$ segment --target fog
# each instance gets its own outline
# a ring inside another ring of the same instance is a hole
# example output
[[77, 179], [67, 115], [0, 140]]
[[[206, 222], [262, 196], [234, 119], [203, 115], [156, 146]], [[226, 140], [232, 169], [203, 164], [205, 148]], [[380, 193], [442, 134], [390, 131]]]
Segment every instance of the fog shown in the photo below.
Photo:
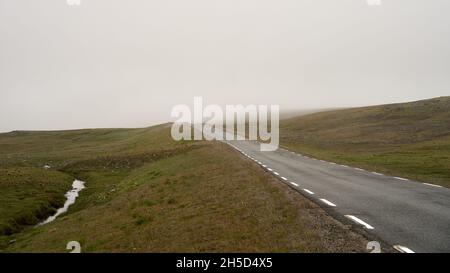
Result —
[[23, 130], [43, 130], [108, 127], [141, 127], [169, 121], [172, 107], [178, 104], [192, 105], [194, 96], [202, 96], [206, 104], [277, 104], [282, 110], [303, 110], [321, 108], [346, 107], [409, 101], [446, 95], [450, 93], [450, 0], [383, 0], [380, 6], [368, 5], [366, 0], [132, 0], [82, 0], [79, 6], [68, 5], [65, 0], [0, 0], [0, 131]]

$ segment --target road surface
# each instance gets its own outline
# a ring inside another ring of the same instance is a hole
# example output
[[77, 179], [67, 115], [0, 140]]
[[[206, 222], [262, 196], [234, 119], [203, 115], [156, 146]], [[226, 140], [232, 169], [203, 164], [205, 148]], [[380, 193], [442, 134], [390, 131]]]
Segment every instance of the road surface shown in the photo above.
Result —
[[435, 185], [411, 181], [403, 178], [387, 176], [381, 174], [347, 166], [315, 159], [282, 149], [272, 152], [261, 152], [259, 143], [252, 141], [225, 141], [234, 148], [288, 185], [339, 215], [360, 226], [401, 252], [450, 252], [450, 189]]

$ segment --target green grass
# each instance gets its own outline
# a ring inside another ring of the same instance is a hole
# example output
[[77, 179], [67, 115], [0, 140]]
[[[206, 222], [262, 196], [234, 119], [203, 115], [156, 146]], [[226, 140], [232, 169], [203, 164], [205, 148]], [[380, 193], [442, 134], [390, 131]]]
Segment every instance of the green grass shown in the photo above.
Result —
[[124, 178], [113, 182], [116, 192], [101, 191], [113, 195], [103, 201], [87, 209], [86, 203], [92, 204], [91, 197], [80, 196], [80, 206], [85, 208], [73, 211], [67, 215], [46, 226], [24, 233], [17, 237], [17, 242], [9, 247], [6, 251], [17, 252], [64, 252], [67, 241], [74, 240], [81, 242], [83, 252], [266, 252], [286, 252], [362, 251], [366, 242], [329, 217], [315, 205], [295, 194], [296, 202], [292, 202], [286, 195], [287, 188], [281, 188], [280, 184], [251, 162], [237, 158], [238, 154], [223, 144], [205, 143], [190, 151], [143, 165], [133, 170]]
[[[109, 129], [44, 132], [14, 132], [0, 135], [0, 252], [65, 252], [66, 243], [73, 240], [80, 241], [83, 252], [315, 252], [364, 251], [366, 240], [330, 217], [321, 209], [274, 179], [260, 168], [223, 144], [214, 142], [174, 142], [170, 136], [170, 124], [138, 129]], [[445, 97], [426, 101], [323, 112], [281, 121], [281, 145], [317, 157], [404, 177], [450, 186], [450, 97]], [[45, 218], [64, 202], [64, 195], [75, 178], [86, 181], [86, 186], [73, 206], [52, 223], [36, 228], [32, 226]], [[51, 170], [44, 170], [43, 165], [51, 165]]]
[[[5, 247], [12, 234], [31, 227], [49, 216], [64, 204], [65, 199], [64, 195], [71, 187], [74, 178], [92, 182], [87, 189], [83, 190], [82, 198], [87, 202], [78, 202], [70, 208], [72, 212], [106, 202], [113, 192], [114, 183], [125, 177], [133, 168], [185, 150], [189, 146], [182, 142], [176, 143], [171, 141], [168, 134], [168, 124], [142, 129], [108, 129], [41, 132], [14, 132], [0, 135], [0, 247]], [[43, 170], [44, 165], [51, 165], [51, 170]]]
[[73, 179], [69, 175], [56, 171], [46, 170], [28, 167], [13, 168], [0, 168], [0, 244], [6, 240], [6, 236], [19, 231], [25, 226], [34, 225], [49, 215], [55, 212], [56, 208], [61, 207], [65, 200], [64, 193], [71, 188]]
[[385, 105], [323, 112], [282, 121], [280, 128], [281, 136], [281, 145], [287, 148], [311, 155], [319, 158], [352, 165], [397, 176], [401, 176], [426, 182], [436, 183], [445, 186], [450, 187], [450, 97], [439, 98], [408, 103]]
[[[135, 161], [138, 154], [144, 156], [158, 155], [168, 149], [175, 149], [184, 145], [184, 142], [174, 142], [168, 137], [171, 133], [167, 131], [171, 124], [164, 124], [162, 125], [139, 129], [94, 129], [63, 131], [47, 131], [37, 132], [17, 131], [0, 135], [0, 165], [5, 166], [26, 166], [41, 167], [47, 163], [55, 168], [62, 168], [73, 163], [77, 163], [81, 160], [99, 160], [104, 161], [111, 157], [117, 158], [119, 156], [127, 157], [129, 155], [133, 156]], [[128, 164], [126, 157], [121, 163]]]
[[[16, 240], [11, 244], [3, 244], [0, 251], [11, 252], [65, 252], [66, 243], [73, 240], [80, 241], [83, 252], [258, 252], [266, 251], [273, 252], [305, 252], [364, 251], [366, 240], [329, 216], [316, 205], [292, 191], [226, 145], [214, 142], [174, 142], [170, 136], [170, 128], [166, 125], [143, 129], [91, 130], [57, 132], [17, 133], [0, 135], [0, 146], [8, 147], [0, 151], [0, 159], [6, 168], [30, 168], [44, 172], [46, 179], [50, 172], [86, 181], [86, 186], [73, 206], [53, 222], [37, 228], [25, 227], [21, 232], [7, 236], [4, 241]], [[56, 178], [47, 182], [56, 188], [63, 181]], [[44, 171], [40, 168], [45, 164], [52, 164], [52, 171]], [[24, 214], [31, 212], [33, 208], [20, 207]], [[12, 187], [10, 191], [22, 192], [22, 189]], [[28, 177], [35, 177], [35, 173], [28, 173]], [[7, 196], [2, 190], [0, 196]]]

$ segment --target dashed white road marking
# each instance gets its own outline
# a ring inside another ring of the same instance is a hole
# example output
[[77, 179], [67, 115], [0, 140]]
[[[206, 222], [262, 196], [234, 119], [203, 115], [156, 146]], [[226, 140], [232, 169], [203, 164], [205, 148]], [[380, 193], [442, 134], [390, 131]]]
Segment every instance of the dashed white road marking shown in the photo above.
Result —
[[[242, 150], [232, 145], [233, 147], [244, 155], [253, 160], [274, 174], [280, 177], [279, 173], [274, 171], [270, 168], [269, 168], [261, 162], [255, 159], [246, 153]], [[375, 229], [372, 226], [360, 219], [355, 216], [351, 215], [344, 215], [348, 218], [357, 223], [362, 225], [367, 229]], [[410, 249], [400, 245], [394, 245], [393, 248], [400, 252], [405, 253], [415, 253]], [[324, 203], [330, 206], [334, 207], [337, 205], [323, 198], [319, 199]], [[427, 183], [422, 183], [422, 184], [435, 187], [441, 187], [443, 186]], [[304, 157], [308, 159], [312, 159], [317, 161], [318, 159], [314, 158], [310, 158], [310, 157], [299, 154], [296, 155]], [[392, 177], [399, 180], [408, 181], [409, 179], [398, 177]], [[307, 193], [312, 195], [315, 193], [307, 189], [302, 189]], [[318, 160], [321, 162], [325, 162], [334, 165], [338, 165], [333, 162], [329, 162], [322, 160]], [[383, 174], [376, 172], [370, 172], [376, 175], [383, 176]], [[299, 185], [293, 182], [288, 182], [292, 185], [298, 187]], [[360, 171], [364, 171], [364, 169], [358, 168], [353, 169]], [[343, 167], [348, 168], [350, 166], [345, 165], [339, 165]], [[287, 178], [281, 176], [283, 180], [287, 181]], [[291, 151], [291, 153], [296, 154], [296, 153]], [[285, 148], [284, 150], [288, 151]]]
[[398, 177], [393, 177], [396, 179], [404, 181], [409, 181], [409, 179]]
[[334, 207], [337, 206], [333, 203], [325, 199], [320, 199], [322, 202], [330, 206]]
[[346, 217], [357, 223], [362, 225], [367, 229], [374, 229], [373, 227], [362, 220], [352, 215], [345, 215], [345, 217]]
[[415, 253], [415, 252], [408, 248], [400, 245], [394, 245], [393, 248], [402, 253]]
[[442, 188], [442, 186], [428, 183], [422, 183], [425, 185], [436, 187]]

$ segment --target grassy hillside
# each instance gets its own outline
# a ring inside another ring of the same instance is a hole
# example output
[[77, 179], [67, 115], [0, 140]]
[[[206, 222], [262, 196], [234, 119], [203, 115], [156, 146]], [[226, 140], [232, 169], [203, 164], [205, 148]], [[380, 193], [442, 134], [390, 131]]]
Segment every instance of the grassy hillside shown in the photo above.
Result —
[[321, 158], [374, 170], [394, 175], [436, 183], [446, 186], [450, 186], [450, 97], [441, 97], [433, 99], [414, 102], [338, 110], [318, 113], [286, 120], [281, 122], [281, 144], [285, 147]]
[[[37, 228], [25, 227], [22, 232], [0, 237], [0, 251], [13, 252], [65, 252], [66, 243], [73, 240], [80, 241], [83, 252], [170, 252], [191, 251], [195, 252], [306, 251], [328, 252], [333, 251], [364, 251], [366, 240], [330, 217], [315, 204], [293, 192], [253, 163], [245, 159], [229, 147], [218, 142], [175, 142], [171, 140], [169, 125], [162, 125], [144, 129], [90, 130], [55, 132], [18, 132], [0, 135], [0, 161], [3, 167], [21, 169], [31, 168], [41, 170], [43, 165], [50, 164], [53, 168], [49, 171], [42, 171], [45, 178], [50, 178], [50, 173], [55, 172], [86, 181], [86, 187], [68, 213], [61, 216], [54, 222]], [[57, 188], [58, 179], [46, 181]], [[10, 191], [24, 191], [11, 185]], [[33, 211], [28, 207], [21, 207], [24, 212]], [[2, 190], [0, 196], [6, 196]], [[6, 201], [1, 206], [8, 205]]]
[[168, 123], [162, 125], [139, 129], [94, 129], [63, 131], [47, 131], [37, 132], [17, 131], [0, 135], [0, 164], [3, 166], [26, 166], [41, 167], [47, 164], [55, 168], [60, 168], [78, 161], [91, 158], [133, 154], [134, 156], [138, 154], [148, 154], [152, 152], [158, 154], [161, 150], [174, 149], [185, 144], [182, 142], [172, 142], [167, 136], [167, 129], [171, 127]]
[[60, 172], [27, 167], [21, 168], [0, 168], [0, 236], [9, 235], [19, 231], [24, 226], [37, 224], [40, 220], [55, 212], [56, 208], [61, 207], [64, 203], [65, 199], [64, 195], [71, 187], [73, 180], [71, 176]]
[[[61, 207], [65, 200], [64, 194], [70, 189], [74, 178], [84, 179], [91, 169], [98, 177], [98, 182], [93, 184], [82, 193], [87, 197], [95, 190], [102, 190], [110, 186], [106, 180], [102, 182], [103, 174], [107, 177], [121, 177], [131, 169], [144, 163], [154, 161], [162, 157], [166, 157], [176, 152], [183, 152], [188, 146], [181, 142], [172, 142], [167, 136], [168, 124], [142, 129], [109, 129], [42, 132], [14, 132], [0, 135], [0, 246], [9, 241], [11, 234], [18, 232], [27, 227], [33, 226], [55, 212], [57, 208]], [[104, 173], [105, 168], [112, 169], [108, 174]], [[44, 169], [45, 164], [52, 167], [48, 170]]]

